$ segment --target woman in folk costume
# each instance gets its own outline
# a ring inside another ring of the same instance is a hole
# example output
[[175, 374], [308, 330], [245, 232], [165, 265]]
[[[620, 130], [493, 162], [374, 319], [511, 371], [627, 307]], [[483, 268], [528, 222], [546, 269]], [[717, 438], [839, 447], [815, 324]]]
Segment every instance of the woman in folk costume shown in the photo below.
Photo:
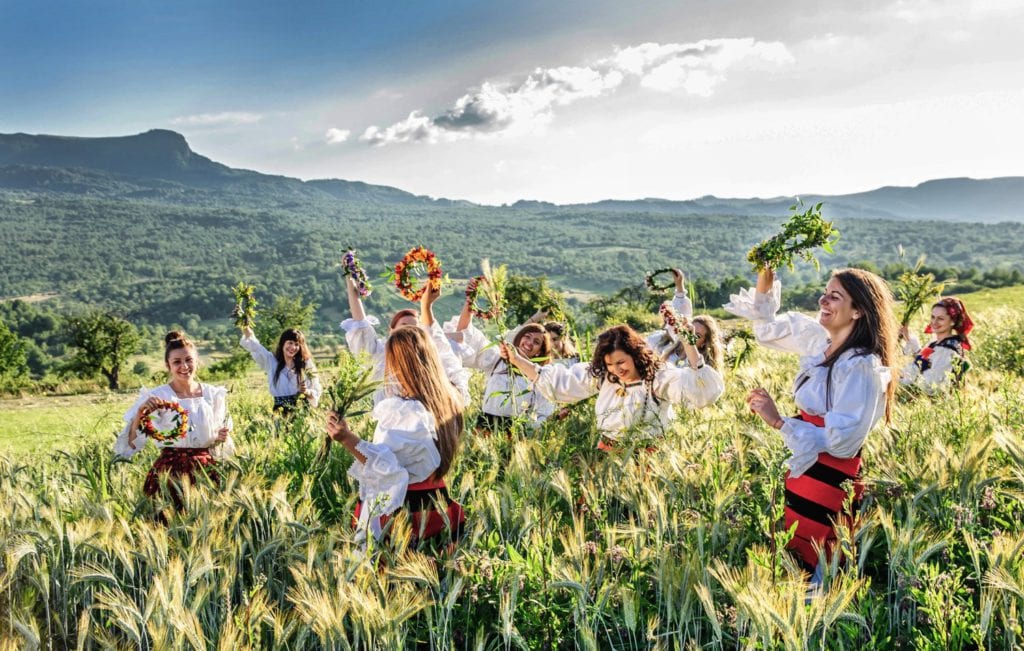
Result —
[[895, 387], [891, 369], [895, 359], [897, 330], [892, 297], [885, 281], [873, 274], [856, 268], [834, 272], [819, 300], [820, 311], [817, 319], [795, 312], [779, 314], [781, 287], [770, 268], [759, 273], [756, 291], [744, 290], [723, 307], [729, 312], [753, 320], [755, 338], [766, 347], [800, 355], [800, 371], [794, 382], [793, 395], [800, 415], [782, 418], [770, 394], [763, 388], [754, 389], [748, 396], [748, 406], [770, 426], [778, 430], [791, 454], [787, 461], [785, 527], [796, 525], [795, 536], [788, 546], [805, 568], [814, 574], [811, 582], [820, 583], [821, 578], [816, 545], [829, 550], [836, 538], [834, 520], [844, 520], [843, 506], [847, 496], [845, 482], [851, 482], [855, 504], [862, 494], [860, 453], [869, 432], [883, 417], [888, 421]]
[[[353, 354], [368, 354], [374, 366], [373, 379], [386, 382], [374, 395], [375, 404], [385, 398], [394, 387], [392, 379], [385, 376], [385, 339], [378, 336], [374, 327], [380, 323], [375, 317], [366, 315], [356, 284], [351, 276], [347, 276], [345, 281], [352, 318], [345, 319], [340, 325], [345, 334], [347, 345]], [[389, 333], [402, 326], [421, 326], [426, 330], [440, 357], [446, 376], [457, 390], [465, 405], [469, 402], [469, 372], [463, 368], [461, 361], [452, 351], [450, 343], [434, 317], [433, 304], [440, 295], [440, 291], [428, 288], [422, 295], [420, 312], [409, 308], [400, 310], [392, 316], [389, 326]]]
[[245, 327], [239, 344], [249, 352], [261, 369], [267, 374], [270, 393], [274, 400], [274, 411], [283, 415], [291, 415], [301, 400], [312, 407], [317, 407], [322, 391], [315, 364], [302, 332], [293, 328], [285, 329], [280, 336], [274, 353], [272, 353], [259, 342], [251, 328]]
[[348, 449], [356, 459], [348, 473], [359, 482], [359, 503], [355, 512], [360, 538], [368, 531], [376, 538], [380, 538], [383, 526], [396, 510], [405, 507], [410, 513], [414, 542], [445, 534], [453, 541], [459, 537], [465, 518], [461, 506], [450, 499], [444, 479], [455, 460], [463, 427], [463, 408], [461, 398], [446, 376], [435, 345], [425, 331], [416, 325], [395, 328], [385, 343], [385, 374], [395, 382], [395, 394], [376, 403], [372, 413], [376, 426], [372, 441], [365, 441], [351, 431], [347, 422], [332, 412], [326, 425], [329, 435]]
[[905, 339], [904, 352], [914, 356], [914, 360], [903, 369], [900, 382], [906, 385], [918, 385], [931, 395], [949, 386], [959, 386], [969, 365], [965, 353], [972, 348], [968, 336], [975, 326], [962, 301], [951, 296], [940, 300], [932, 306], [930, 321], [924, 332], [933, 334], [933, 340], [923, 348], [916, 336], [910, 333], [907, 327], [901, 328], [900, 335]]
[[[226, 407], [226, 388], [197, 382], [196, 376], [199, 360], [195, 345], [180, 331], [172, 331], [165, 336], [165, 362], [170, 378], [168, 383], [150, 390], [142, 389], [138, 398], [124, 416], [126, 424], [115, 442], [114, 451], [119, 456], [129, 458], [142, 449], [151, 437], [161, 452], [148, 474], [144, 484], [144, 493], [152, 498], [159, 490], [161, 479], [167, 476], [169, 494], [178, 510], [184, 507], [179, 484], [183, 477], [193, 481], [201, 472], [218, 484], [217, 459], [234, 454], [234, 444], [231, 438], [232, 421]], [[159, 422], [150, 422], [149, 411], [160, 409], [164, 415]]]
[[[663, 306], [670, 307], [674, 312], [688, 321], [696, 338], [696, 347], [705, 363], [722, 372], [724, 364], [724, 357], [721, 332], [716, 320], [709, 315], [699, 315], [694, 318], [692, 303], [687, 294], [683, 272], [678, 269], [672, 269], [675, 285], [675, 293], [671, 302], [666, 302]], [[674, 329], [664, 319], [663, 308], [663, 329], [651, 333], [647, 338], [648, 346], [653, 350], [669, 365], [678, 365], [687, 363], [683, 345]]]
[[[487, 376], [481, 409], [482, 430], [490, 432], [508, 432], [517, 420], [522, 420], [531, 428], [536, 428], [554, 412], [554, 406], [533, 388], [531, 383], [502, 359], [499, 348], [481, 331], [474, 326], [471, 299], [467, 298], [460, 315], [445, 325], [448, 336], [455, 340], [452, 347], [457, 350], [465, 367], [480, 370]], [[551, 361], [551, 343], [545, 327], [539, 323], [545, 312], [539, 311], [524, 324], [507, 333], [505, 339], [525, 357], [543, 365]]]
[[570, 367], [555, 365], [540, 366], [522, 355], [515, 347], [502, 344], [502, 356], [513, 364], [533, 383], [539, 392], [553, 402], [573, 403], [598, 395], [595, 407], [598, 428], [601, 433], [598, 449], [611, 450], [621, 447], [627, 437], [645, 440], [661, 437], [675, 420], [674, 405], [684, 404], [693, 410], [714, 403], [724, 390], [721, 374], [704, 363], [693, 344], [684, 343], [688, 363], [682, 368], [665, 366], [640, 336], [627, 325], [618, 325], [599, 334], [591, 363], [576, 363]]

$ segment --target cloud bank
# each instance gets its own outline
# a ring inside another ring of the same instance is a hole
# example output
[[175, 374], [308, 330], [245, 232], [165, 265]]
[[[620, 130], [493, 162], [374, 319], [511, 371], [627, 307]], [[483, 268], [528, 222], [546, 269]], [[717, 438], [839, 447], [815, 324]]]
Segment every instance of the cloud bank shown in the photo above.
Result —
[[210, 127], [248, 125], [257, 123], [264, 118], [261, 114], [249, 112], [222, 112], [218, 113], [208, 113], [177, 117], [171, 120], [171, 124], [177, 126]]
[[784, 44], [742, 38], [703, 40], [695, 43], [675, 44], [648, 43], [621, 49], [588, 65], [536, 69], [522, 81], [515, 83], [484, 82], [479, 89], [461, 96], [443, 114], [431, 117], [416, 109], [405, 119], [386, 127], [370, 126], [359, 139], [374, 145], [410, 142], [433, 143], [503, 133], [520, 126], [530, 126], [549, 121], [557, 109], [582, 100], [610, 95], [633, 83], [649, 91], [709, 97], [725, 82], [729, 71], [782, 66], [793, 62], [793, 57]]

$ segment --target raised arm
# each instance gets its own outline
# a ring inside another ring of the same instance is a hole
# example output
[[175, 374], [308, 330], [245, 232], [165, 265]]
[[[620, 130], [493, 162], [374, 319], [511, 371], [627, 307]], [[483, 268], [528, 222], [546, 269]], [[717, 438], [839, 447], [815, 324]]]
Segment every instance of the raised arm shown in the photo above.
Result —
[[269, 372], [276, 368], [276, 360], [273, 354], [261, 344], [250, 327], [243, 328], [243, 335], [239, 342], [242, 348], [248, 351], [254, 360], [263, 371]]
[[346, 289], [350, 308], [351, 318], [357, 321], [362, 321], [366, 319], [366, 316], [362, 301], [355, 284], [351, 276], [345, 276]]

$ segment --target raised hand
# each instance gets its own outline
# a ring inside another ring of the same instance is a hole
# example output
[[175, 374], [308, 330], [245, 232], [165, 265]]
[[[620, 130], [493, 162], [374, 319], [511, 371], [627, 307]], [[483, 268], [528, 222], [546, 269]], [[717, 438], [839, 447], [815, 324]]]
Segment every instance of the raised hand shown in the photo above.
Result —
[[747, 398], [748, 405], [752, 412], [756, 414], [770, 426], [776, 429], [781, 428], [784, 422], [778, 411], [774, 401], [765, 389], [760, 387], [751, 391]]

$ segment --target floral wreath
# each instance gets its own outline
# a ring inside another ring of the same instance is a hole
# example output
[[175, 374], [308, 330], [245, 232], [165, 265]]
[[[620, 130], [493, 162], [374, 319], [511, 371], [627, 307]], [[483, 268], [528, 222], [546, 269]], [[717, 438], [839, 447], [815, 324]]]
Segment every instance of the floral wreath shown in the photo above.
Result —
[[256, 309], [257, 301], [254, 294], [254, 286], [241, 282], [233, 289], [235, 300], [235, 305], [231, 315], [235, 322], [235, 326], [240, 329], [252, 328], [257, 314]]
[[364, 298], [369, 296], [372, 292], [372, 287], [364, 270], [354, 251], [350, 249], [345, 251], [342, 257], [341, 263], [343, 268], [342, 277], [351, 276], [359, 296]]
[[[153, 406], [145, 408], [140, 423], [140, 429], [147, 437], [166, 444], [185, 438], [189, 430], [189, 423], [188, 414], [180, 403], [166, 400], [157, 400]], [[173, 420], [174, 427], [166, 430], [158, 429], [154, 421], [157, 412], [163, 410], [174, 412]]]
[[501, 311], [501, 307], [499, 303], [495, 302], [489, 305], [489, 309], [485, 310], [479, 307], [478, 300], [482, 292], [485, 285], [489, 284], [485, 276], [481, 275], [471, 279], [467, 285], [465, 293], [469, 307], [473, 315], [484, 320], [489, 320], [497, 317]]
[[[671, 268], [665, 268], [649, 272], [645, 278], [645, 284], [648, 289], [653, 292], [662, 291], [672, 288], [675, 284], [673, 269]], [[660, 274], [670, 273], [673, 277], [671, 281], [664, 285], [657, 283], [657, 278]]]
[[670, 302], [664, 301], [659, 308], [659, 313], [665, 321], [667, 328], [671, 328], [677, 335], [681, 335], [691, 346], [697, 345], [698, 338], [692, 327], [688, 325], [679, 329], [677, 315]]
[[[412, 302], [419, 302], [428, 287], [440, 291], [442, 279], [442, 270], [440, 262], [432, 251], [421, 246], [411, 249], [394, 267], [394, 282], [395, 286], [403, 297]], [[427, 272], [427, 281], [420, 286], [416, 286], [416, 277], [413, 273], [414, 269], [423, 266]]]

